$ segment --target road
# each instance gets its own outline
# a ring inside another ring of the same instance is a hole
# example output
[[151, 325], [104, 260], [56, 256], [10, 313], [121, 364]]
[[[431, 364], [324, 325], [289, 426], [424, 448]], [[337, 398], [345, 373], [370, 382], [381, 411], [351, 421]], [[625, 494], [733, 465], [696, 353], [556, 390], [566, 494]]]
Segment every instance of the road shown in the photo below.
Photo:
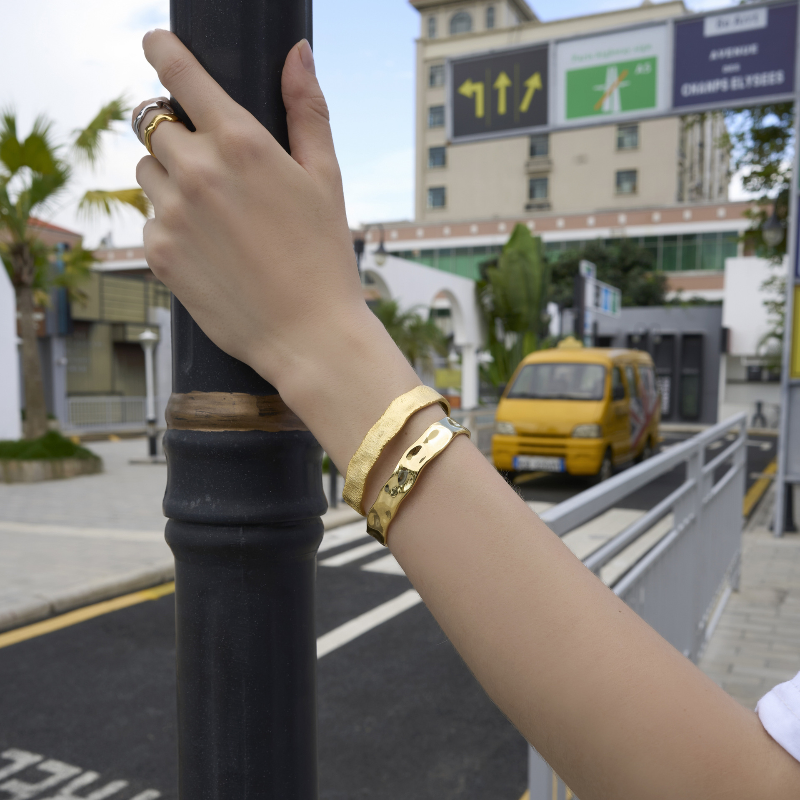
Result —
[[[486, 697], [417, 596], [391, 556], [364, 537], [361, 523], [327, 533], [319, 559], [317, 631], [320, 653], [318, 677], [320, 792], [322, 800], [380, 797], [384, 800], [449, 798], [519, 800], [526, 783], [526, 746], [520, 736]], [[0, 800], [64, 800], [77, 797], [87, 800], [151, 800], [175, 797], [175, 758], [176, 754], [173, 597], [169, 592], [156, 599], [138, 598], [136, 604], [6, 646], [0, 645]], [[586, 488], [586, 481], [546, 475], [522, 481], [518, 487], [528, 501], [545, 504], [558, 502]], [[748, 451], [748, 485], [752, 485], [775, 456], [775, 438], [753, 436]], [[682, 480], [678, 471], [629, 497], [624, 507], [645, 510]], [[661, 445], [668, 448], [686, 436], [666, 435]]]

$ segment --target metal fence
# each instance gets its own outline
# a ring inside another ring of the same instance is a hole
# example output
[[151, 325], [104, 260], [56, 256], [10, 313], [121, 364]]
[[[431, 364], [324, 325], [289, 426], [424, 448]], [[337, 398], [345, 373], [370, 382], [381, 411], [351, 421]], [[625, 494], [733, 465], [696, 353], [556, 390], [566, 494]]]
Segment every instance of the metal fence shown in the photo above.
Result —
[[[686, 474], [680, 486], [627, 528], [585, 558], [583, 563], [600, 577], [612, 560], [638, 547], [641, 551], [625, 572], [608, 581], [611, 589], [673, 646], [697, 663], [731, 593], [738, 588], [746, 455], [746, 414], [741, 413], [646, 461], [546, 511], [540, 517], [560, 537], [618, 504], [627, 496], [684, 464]], [[570, 800], [575, 796], [532, 747], [529, 753], [529, 800]], [[648, 531], [671, 514], [672, 525], [652, 543], [646, 539]]]
[[145, 430], [145, 410], [146, 402], [144, 397], [101, 396], [102, 397], [72, 397], [67, 399], [67, 412], [66, 429], [80, 431], [104, 431]]

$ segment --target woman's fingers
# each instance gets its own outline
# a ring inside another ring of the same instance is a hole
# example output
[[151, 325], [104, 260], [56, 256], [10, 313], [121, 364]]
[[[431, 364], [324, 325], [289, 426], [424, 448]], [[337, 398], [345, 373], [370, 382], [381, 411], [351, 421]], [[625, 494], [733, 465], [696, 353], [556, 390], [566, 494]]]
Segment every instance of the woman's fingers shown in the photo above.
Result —
[[238, 107], [215, 81], [208, 74], [195, 58], [173, 33], [163, 30], [155, 30], [147, 33], [143, 40], [144, 54], [150, 64], [155, 68], [161, 82], [179, 102], [198, 130], [212, 130], [231, 106]]
[[148, 155], [143, 158], [138, 162], [136, 170], [136, 178], [137, 182], [153, 205], [154, 212], [157, 218], [163, 205], [163, 201], [168, 189], [168, 173], [158, 160]]
[[291, 152], [293, 158], [310, 173], [338, 179], [339, 173], [331, 131], [327, 104], [316, 78], [312, 51], [308, 42], [304, 40], [292, 48], [286, 60], [282, 76], [282, 92], [286, 110]]

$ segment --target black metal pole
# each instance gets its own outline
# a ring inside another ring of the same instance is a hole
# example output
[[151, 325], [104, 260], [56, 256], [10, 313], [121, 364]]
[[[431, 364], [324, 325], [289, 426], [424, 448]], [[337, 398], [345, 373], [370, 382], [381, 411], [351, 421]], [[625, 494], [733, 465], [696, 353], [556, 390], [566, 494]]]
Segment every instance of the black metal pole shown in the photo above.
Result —
[[574, 336], [583, 344], [585, 332], [585, 277], [578, 272], [574, 277], [573, 294], [573, 305], [574, 317], [573, 322]]
[[[319, 445], [270, 386], [248, 367], [224, 354], [209, 341], [179, 302], [173, 301], [173, 388], [164, 443], [169, 469], [164, 508], [167, 517], [167, 540], [175, 556], [179, 754], [179, 797], [183, 800], [313, 800], [317, 797], [314, 599], [315, 553], [322, 535], [320, 516], [325, 510]], [[171, 0], [171, 27], [222, 87], [261, 121], [287, 150], [288, 136], [280, 86], [282, 67], [291, 47], [304, 37], [311, 41], [311, 0]]]

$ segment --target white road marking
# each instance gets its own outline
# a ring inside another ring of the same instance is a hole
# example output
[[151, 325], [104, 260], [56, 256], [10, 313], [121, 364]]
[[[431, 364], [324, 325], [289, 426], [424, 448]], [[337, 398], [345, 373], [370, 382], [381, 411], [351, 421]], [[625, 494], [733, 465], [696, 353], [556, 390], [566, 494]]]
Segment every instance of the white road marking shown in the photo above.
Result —
[[320, 545], [318, 551], [320, 553], [368, 536], [365, 521], [361, 520], [330, 530], [332, 531], [326, 532]]
[[337, 567], [350, 563], [366, 556], [376, 551], [384, 549], [382, 544], [374, 540], [363, 545], [352, 548], [342, 553], [319, 562], [320, 566]]
[[321, 636], [317, 640], [317, 658], [319, 659], [405, 611], [422, 602], [421, 598], [415, 590], [411, 589], [393, 599], [374, 608]]
[[363, 571], [378, 573], [404, 576], [405, 574], [402, 568], [390, 552], [388, 555], [371, 562], [361, 567]]
[[768, 441], [752, 440], [747, 439], [747, 447], [756, 447], [760, 448], [764, 453], [772, 449], [773, 443]]
[[563, 536], [562, 540], [581, 561], [641, 517], [645, 512], [640, 510], [620, 508], [611, 508], [588, 522], [574, 529]]
[[146, 531], [106, 528], [76, 527], [51, 524], [39, 524], [19, 522], [0, 521], [0, 533], [70, 537], [124, 541], [164, 541], [164, 531]]
[[711, 443], [708, 447], [711, 452], [720, 448], [725, 444], [725, 440], [718, 440]]
[[[51, 759], [44, 760], [44, 756], [12, 748], [0, 753], [0, 758], [12, 762], [5, 765], [0, 764], [0, 781], [14, 774], [20, 773], [30, 768], [50, 775], [42, 779], [40, 775], [30, 775], [39, 782], [28, 782], [15, 778], [0, 783], [0, 792], [5, 794], [4, 800], [28, 800], [35, 797], [39, 800], [102, 800], [118, 793], [128, 786], [128, 781], [122, 780], [113, 781], [86, 794], [76, 794], [77, 790], [82, 789], [98, 780], [100, 774]], [[149, 789], [136, 795], [132, 800], [155, 800], [162, 796], [158, 790]], [[45, 797], [41, 793], [54, 788], [66, 781], [70, 781]]]

